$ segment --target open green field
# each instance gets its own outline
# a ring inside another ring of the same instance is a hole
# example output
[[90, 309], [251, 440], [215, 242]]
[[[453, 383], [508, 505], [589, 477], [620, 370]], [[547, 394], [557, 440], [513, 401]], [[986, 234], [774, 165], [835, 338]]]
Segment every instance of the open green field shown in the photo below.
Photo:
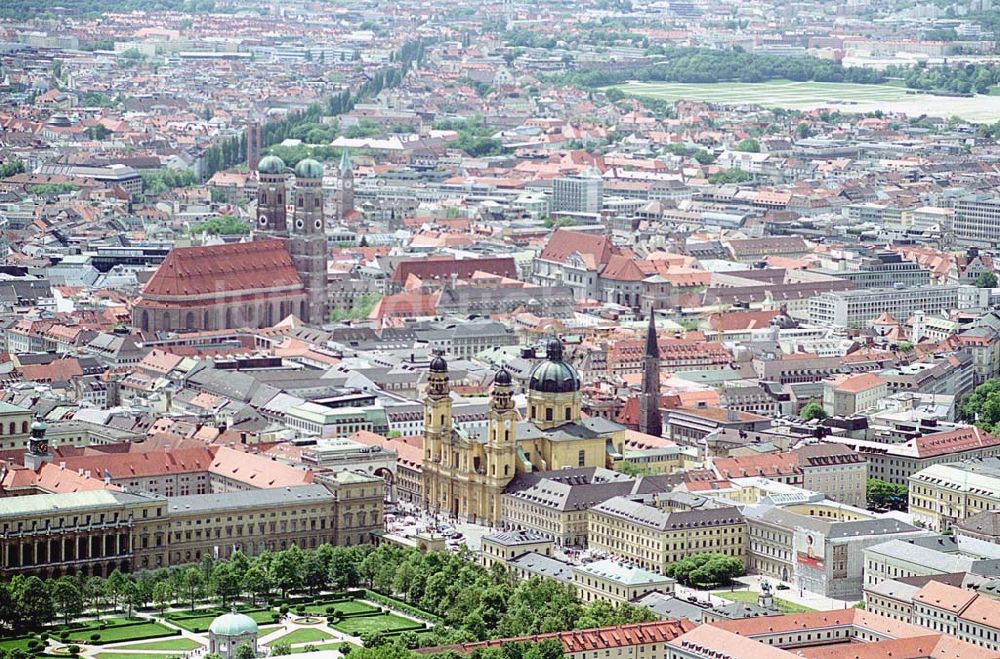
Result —
[[318, 629], [301, 628], [271, 641], [266, 645], [272, 646], [279, 643], [287, 643], [291, 645], [324, 641], [327, 641], [333, 637], [330, 634], [322, 630]]
[[106, 652], [93, 655], [98, 659], [180, 659], [180, 655], [172, 654], [137, 653]]
[[[736, 602], [751, 603], [756, 604], [758, 599], [758, 593], [750, 591], [718, 592], [713, 592], [713, 594], [721, 598]], [[802, 613], [814, 611], [815, 610], [774, 596], [774, 602], [779, 611], [784, 614]]]
[[392, 631], [410, 629], [414, 629], [420, 624], [415, 621], [392, 614], [384, 615], [346, 618], [332, 625], [333, 628], [353, 636], [358, 636], [363, 633], [369, 632], [373, 633], [381, 631]]
[[613, 86], [629, 96], [647, 97], [671, 101], [683, 99], [722, 104], [747, 104], [803, 110], [826, 107], [847, 112], [871, 112], [877, 110], [888, 112], [901, 112], [912, 116], [927, 115], [946, 117], [956, 115], [972, 122], [992, 122], [1000, 120], [1000, 97], [979, 95], [969, 98], [938, 96], [917, 93], [909, 94], [906, 89], [893, 84], [871, 85], [847, 83], [801, 82], [779, 81], [759, 83], [704, 83], [630, 82]]
[[182, 637], [157, 641], [138, 643], [115, 647], [116, 650], [133, 650], [152, 651], [156, 650], [175, 651], [187, 651], [203, 647], [203, 645], [191, 639]]

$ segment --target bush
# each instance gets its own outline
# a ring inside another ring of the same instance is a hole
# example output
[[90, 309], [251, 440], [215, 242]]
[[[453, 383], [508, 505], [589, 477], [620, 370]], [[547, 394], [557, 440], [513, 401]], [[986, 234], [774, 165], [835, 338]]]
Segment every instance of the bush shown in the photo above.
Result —
[[327, 615], [331, 615], [335, 613], [336, 609], [332, 606], [327, 606], [324, 610]]
[[295, 609], [296, 613], [297, 613], [301, 615], [305, 613], [306, 608], [305, 606], [300, 604], [301, 605], [297, 605]]
[[36, 652], [40, 650], [42, 646], [42, 642], [35, 638], [28, 640], [27, 647], [29, 651]]
[[70, 636], [70, 632], [68, 630], [64, 630], [59, 633], [59, 641], [64, 643], [68, 640]]
[[80, 646], [78, 645], [74, 644], [68, 646], [68, 652], [72, 655], [78, 655], [80, 652]]
[[96, 642], [100, 640], [101, 638], [101, 634], [95, 632], [90, 635], [90, 639], [91, 641]]
[[279, 608], [279, 613], [283, 616], [287, 614], [289, 610], [289, 608], [287, 604], [282, 604]]

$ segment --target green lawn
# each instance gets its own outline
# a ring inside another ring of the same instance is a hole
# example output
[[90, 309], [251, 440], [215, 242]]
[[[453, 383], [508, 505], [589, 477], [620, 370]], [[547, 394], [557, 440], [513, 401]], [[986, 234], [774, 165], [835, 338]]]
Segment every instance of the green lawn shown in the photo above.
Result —
[[102, 644], [174, 635], [176, 631], [158, 623], [148, 622], [118, 626], [110, 625], [101, 630], [97, 622], [90, 622], [85, 625], [70, 630], [69, 643], [93, 643], [90, 636], [95, 633], [100, 634], [100, 638], [97, 643]]
[[172, 654], [137, 653], [106, 652], [93, 655], [98, 659], [180, 659], [180, 655]]
[[409, 629], [416, 629], [420, 623], [392, 614], [384, 615], [346, 618], [332, 625], [335, 629], [354, 636], [367, 632], [390, 631]]
[[18, 638], [4, 639], [0, 640], [0, 650], [11, 650], [16, 649], [27, 650], [27, 643], [34, 637], [20, 637]]
[[[714, 595], [731, 601], [757, 604], [758, 592], [745, 591], [723, 592], [713, 592]], [[774, 601], [775, 605], [780, 612], [784, 614], [788, 614], [810, 612], [816, 610], [811, 608], [776, 597], [774, 597]]]
[[893, 84], [876, 84], [872, 85], [849, 83], [801, 82], [774, 80], [761, 83], [698, 83], [628, 82], [614, 86], [629, 96], [646, 97], [671, 101], [685, 99], [724, 104], [756, 104], [761, 106], [803, 110], [818, 107], [827, 107], [845, 112], [867, 112], [876, 109], [913, 115], [959, 116], [971, 121], [995, 121], [1000, 118], [1000, 97], [980, 95], [968, 98], [938, 96], [914, 92]]
[[305, 612], [309, 614], [320, 615], [326, 616], [326, 609], [332, 606], [338, 611], [344, 614], [349, 614], [373, 612], [378, 610], [378, 608], [364, 602], [353, 600], [330, 603], [320, 603], [309, 605], [305, 607]]
[[202, 647], [203, 645], [193, 640], [186, 638], [174, 638], [165, 640], [132, 644], [120, 647], [115, 649], [132, 650], [145, 650], [188, 651]]
[[291, 645], [303, 643], [309, 643], [321, 641], [326, 641], [333, 637], [328, 633], [319, 629], [301, 628], [271, 641], [266, 645], [270, 646], [279, 643], [287, 643]]
[[318, 651], [329, 650], [337, 650], [343, 653], [345, 646], [349, 646], [353, 649], [361, 647], [360, 646], [347, 642], [338, 642], [317, 644], [313, 645]]

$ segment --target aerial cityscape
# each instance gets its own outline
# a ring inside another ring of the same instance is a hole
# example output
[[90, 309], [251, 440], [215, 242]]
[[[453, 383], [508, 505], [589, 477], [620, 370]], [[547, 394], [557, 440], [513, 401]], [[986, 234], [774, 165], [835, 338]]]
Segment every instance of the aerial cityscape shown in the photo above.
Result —
[[59, 0], [0, 0], [0, 659], [765, 659], [1000, 659], [1000, 0], [546, 0]]

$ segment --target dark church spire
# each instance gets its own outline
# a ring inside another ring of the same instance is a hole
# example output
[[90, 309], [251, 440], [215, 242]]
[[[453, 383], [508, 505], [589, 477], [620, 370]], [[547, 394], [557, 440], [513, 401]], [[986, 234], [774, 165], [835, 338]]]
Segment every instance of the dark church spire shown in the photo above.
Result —
[[644, 433], [660, 437], [662, 433], [662, 417], [660, 409], [660, 353], [656, 334], [655, 317], [654, 312], [651, 308], [647, 332], [645, 352], [643, 360], [643, 368], [642, 391], [640, 395], [640, 407], [639, 430]]

